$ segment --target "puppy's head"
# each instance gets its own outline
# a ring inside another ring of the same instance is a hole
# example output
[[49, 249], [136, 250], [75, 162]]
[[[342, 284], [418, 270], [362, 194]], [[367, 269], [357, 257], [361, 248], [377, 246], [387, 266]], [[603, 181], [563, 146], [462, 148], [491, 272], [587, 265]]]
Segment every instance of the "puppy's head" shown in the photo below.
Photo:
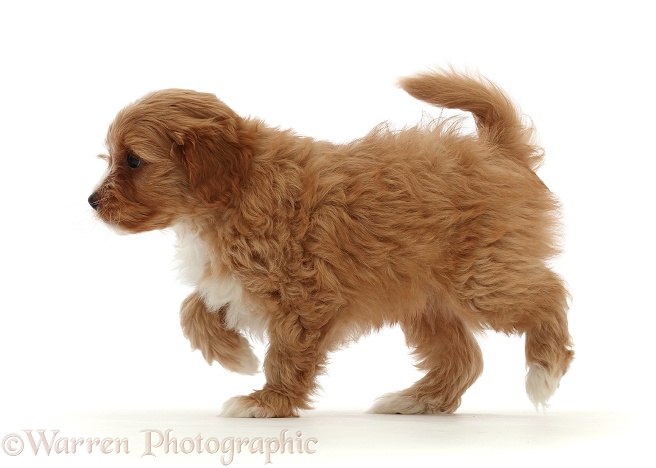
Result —
[[133, 233], [169, 227], [182, 218], [194, 216], [207, 208], [226, 208], [235, 198], [249, 168], [251, 151], [245, 140], [244, 120], [213, 95], [191, 91], [173, 89], [154, 92], [123, 109], [110, 126], [107, 137], [108, 155], [100, 155], [108, 164], [108, 173], [88, 200], [102, 220], [121, 231]]

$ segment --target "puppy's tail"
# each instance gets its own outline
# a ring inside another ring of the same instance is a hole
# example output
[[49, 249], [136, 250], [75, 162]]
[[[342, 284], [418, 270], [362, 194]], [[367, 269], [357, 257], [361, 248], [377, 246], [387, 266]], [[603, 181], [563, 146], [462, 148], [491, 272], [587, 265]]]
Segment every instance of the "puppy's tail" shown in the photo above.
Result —
[[524, 124], [515, 106], [501, 89], [483, 77], [476, 78], [453, 71], [437, 71], [404, 78], [399, 81], [400, 87], [417, 99], [445, 108], [465, 110], [472, 113], [475, 119], [479, 136], [496, 145], [509, 157], [535, 170], [542, 160], [542, 149], [532, 144], [533, 128]]

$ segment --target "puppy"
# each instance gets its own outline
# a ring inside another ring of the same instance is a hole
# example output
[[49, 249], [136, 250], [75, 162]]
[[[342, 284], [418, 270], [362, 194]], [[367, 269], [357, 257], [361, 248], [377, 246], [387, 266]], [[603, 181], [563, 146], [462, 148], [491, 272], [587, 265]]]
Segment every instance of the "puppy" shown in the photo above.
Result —
[[269, 344], [263, 367], [267, 384], [251, 395], [234, 397], [223, 406], [223, 415], [235, 417], [291, 417], [308, 408], [329, 353], [362, 334], [398, 323], [425, 376], [406, 390], [382, 396], [370, 410], [375, 413], [450, 413], [458, 409], [463, 393], [479, 377], [484, 363], [473, 333], [485, 329], [526, 335], [527, 393], [534, 405], [546, 405], [573, 358], [566, 316], [568, 295], [561, 279], [545, 263], [557, 253], [558, 202], [535, 173], [543, 151], [532, 142], [532, 133], [505, 94], [488, 80], [451, 71], [439, 71], [402, 79], [399, 85], [411, 95], [430, 104], [472, 112], [477, 125], [477, 135], [465, 135], [453, 119], [393, 132], [382, 124], [360, 139], [340, 146], [267, 126], [262, 120], [241, 117], [211, 94], [175, 89], [153, 92], [120, 111], [107, 134], [109, 172], [88, 200], [101, 220], [124, 233], [173, 228], [177, 234], [182, 275], [196, 289], [181, 306], [181, 324], [185, 335], [209, 363], [216, 361], [231, 371], [254, 374], [260, 366], [243, 332], [267, 336]]

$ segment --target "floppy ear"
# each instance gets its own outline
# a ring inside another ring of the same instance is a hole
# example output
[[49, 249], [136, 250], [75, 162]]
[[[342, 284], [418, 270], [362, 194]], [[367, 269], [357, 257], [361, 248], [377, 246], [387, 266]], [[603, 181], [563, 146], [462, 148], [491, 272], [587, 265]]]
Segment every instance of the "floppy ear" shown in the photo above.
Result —
[[251, 155], [251, 150], [240, 142], [240, 118], [220, 109], [213, 109], [210, 117], [186, 117], [177, 130], [170, 133], [174, 140], [181, 147], [183, 160], [188, 172], [190, 187], [199, 199], [209, 204], [218, 204], [226, 206], [237, 196], [242, 182], [246, 176], [250, 165]]

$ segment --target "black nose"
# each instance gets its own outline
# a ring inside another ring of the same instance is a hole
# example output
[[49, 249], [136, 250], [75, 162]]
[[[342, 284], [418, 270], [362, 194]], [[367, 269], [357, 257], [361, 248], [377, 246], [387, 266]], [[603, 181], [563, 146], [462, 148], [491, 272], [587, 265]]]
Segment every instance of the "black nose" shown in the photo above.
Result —
[[95, 192], [89, 196], [88, 201], [88, 202], [93, 209], [96, 211], [100, 202], [100, 197], [98, 193], [99, 192]]

